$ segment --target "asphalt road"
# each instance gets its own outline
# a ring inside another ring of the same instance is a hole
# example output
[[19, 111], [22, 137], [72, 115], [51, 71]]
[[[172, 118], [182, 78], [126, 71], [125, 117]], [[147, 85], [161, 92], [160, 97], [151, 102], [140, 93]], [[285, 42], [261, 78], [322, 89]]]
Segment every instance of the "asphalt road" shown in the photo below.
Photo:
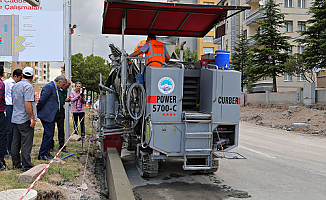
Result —
[[240, 136], [239, 147], [235, 150], [244, 156], [248, 159], [242, 160], [226, 160], [221, 163], [220, 172], [215, 175], [225, 180], [225, 184], [229, 185], [235, 188], [247, 191], [253, 197], [250, 199], [262, 199], [289, 200], [326, 199], [326, 137], [302, 134], [294, 132], [257, 126], [246, 123], [240, 123]]
[[163, 162], [158, 177], [149, 179], [144, 179], [140, 177], [134, 165], [133, 158], [133, 154], [127, 155], [122, 158], [131, 184], [138, 199], [199, 199], [227, 199], [231, 196], [238, 197], [246, 197], [252, 200], [305, 200], [309, 199], [318, 200], [322, 200], [326, 199], [326, 137], [310, 135], [306, 135], [294, 132], [263, 127], [240, 122], [240, 136], [239, 147], [233, 150], [243, 155], [247, 159], [222, 159], [220, 162], [220, 170], [212, 175], [204, 175], [182, 170], [182, 160], [176, 160]]

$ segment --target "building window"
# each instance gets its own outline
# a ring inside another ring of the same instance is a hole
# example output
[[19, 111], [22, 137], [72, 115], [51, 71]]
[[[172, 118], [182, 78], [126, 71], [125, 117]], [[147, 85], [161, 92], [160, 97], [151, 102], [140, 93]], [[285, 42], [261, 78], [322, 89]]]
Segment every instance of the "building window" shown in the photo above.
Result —
[[293, 21], [286, 21], [285, 28], [285, 32], [293, 32]]
[[305, 0], [298, 0], [298, 8], [306, 8], [306, 4]]
[[292, 75], [290, 75], [286, 73], [284, 75], [284, 81], [292, 81]]
[[227, 52], [228, 50], [228, 40], [226, 40], [225, 49]]
[[284, 7], [293, 7], [293, 0], [284, 0]]
[[16, 62], [17, 65], [20, 65], [20, 62]]
[[39, 70], [35, 69], [35, 75], [38, 75], [38, 71]]
[[203, 50], [204, 55], [205, 54], [210, 53], [214, 53], [214, 48], [210, 47], [204, 47]]
[[242, 11], [243, 15], [243, 20], [246, 20], [248, 16], [249, 12], [249, 10], [245, 10], [243, 13]]
[[213, 43], [213, 37], [211, 36], [206, 36], [203, 38], [203, 42], [208, 42]]
[[247, 30], [244, 30], [244, 35], [247, 40], [247, 34], [248, 36], [247, 31]]
[[46, 68], [46, 65], [44, 65], [44, 68]]
[[298, 31], [306, 31], [306, 25], [304, 21], [298, 21]]
[[46, 70], [45, 69], [43, 73], [46, 74]]
[[298, 46], [298, 53], [301, 54], [302, 54], [305, 48], [304, 46]]
[[45, 77], [44, 75], [43, 80], [46, 80], [46, 76]]
[[297, 76], [297, 81], [306, 81], [303, 75], [301, 74]]

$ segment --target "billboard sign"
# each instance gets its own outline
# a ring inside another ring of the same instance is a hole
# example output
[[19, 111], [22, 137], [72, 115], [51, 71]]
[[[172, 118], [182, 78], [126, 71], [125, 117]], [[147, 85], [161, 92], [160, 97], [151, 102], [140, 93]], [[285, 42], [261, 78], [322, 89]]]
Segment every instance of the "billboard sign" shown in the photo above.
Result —
[[54, 0], [42, 0], [37, 8], [22, 0], [0, 0], [0, 35], [1, 39], [0, 50], [0, 61], [63, 61], [63, 5], [62, 1]]

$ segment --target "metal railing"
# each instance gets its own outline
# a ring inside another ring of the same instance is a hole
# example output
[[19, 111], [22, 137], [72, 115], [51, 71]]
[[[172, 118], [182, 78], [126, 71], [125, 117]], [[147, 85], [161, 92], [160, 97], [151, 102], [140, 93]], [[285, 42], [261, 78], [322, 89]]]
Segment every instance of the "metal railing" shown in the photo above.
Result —
[[247, 20], [246, 23], [246, 25], [248, 25], [254, 22], [255, 20], [260, 18], [264, 16], [265, 10], [260, 10], [262, 9], [258, 8], [256, 9], [249, 13], [249, 14], [246, 20]]

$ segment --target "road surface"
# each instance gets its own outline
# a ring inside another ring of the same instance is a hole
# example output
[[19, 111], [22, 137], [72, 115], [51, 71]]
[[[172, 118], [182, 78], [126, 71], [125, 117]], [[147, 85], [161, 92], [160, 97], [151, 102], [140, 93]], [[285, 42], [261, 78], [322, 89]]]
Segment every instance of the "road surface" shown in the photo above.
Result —
[[251, 200], [308, 200], [306, 199], [322, 200], [326, 199], [326, 137], [314, 135], [307, 135], [294, 132], [253, 125], [248, 123], [240, 122], [240, 135], [239, 146], [233, 151], [242, 154], [247, 159], [222, 159], [220, 162], [220, 167], [219, 171], [211, 175], [204, 175], [196, 173], [192, 171], [182, 171], [182, 160], [166, 161], [162, 163], [158, 178], [144, 179], [140, 177], [135, 167], [133, 159], [134, 154], [127, 155], [122, 158], [131, 184], [137, 199], [147, 200], [152, 199], [187, 199], [191, 200], [208, 199], [222, 199], [247, 198]]

